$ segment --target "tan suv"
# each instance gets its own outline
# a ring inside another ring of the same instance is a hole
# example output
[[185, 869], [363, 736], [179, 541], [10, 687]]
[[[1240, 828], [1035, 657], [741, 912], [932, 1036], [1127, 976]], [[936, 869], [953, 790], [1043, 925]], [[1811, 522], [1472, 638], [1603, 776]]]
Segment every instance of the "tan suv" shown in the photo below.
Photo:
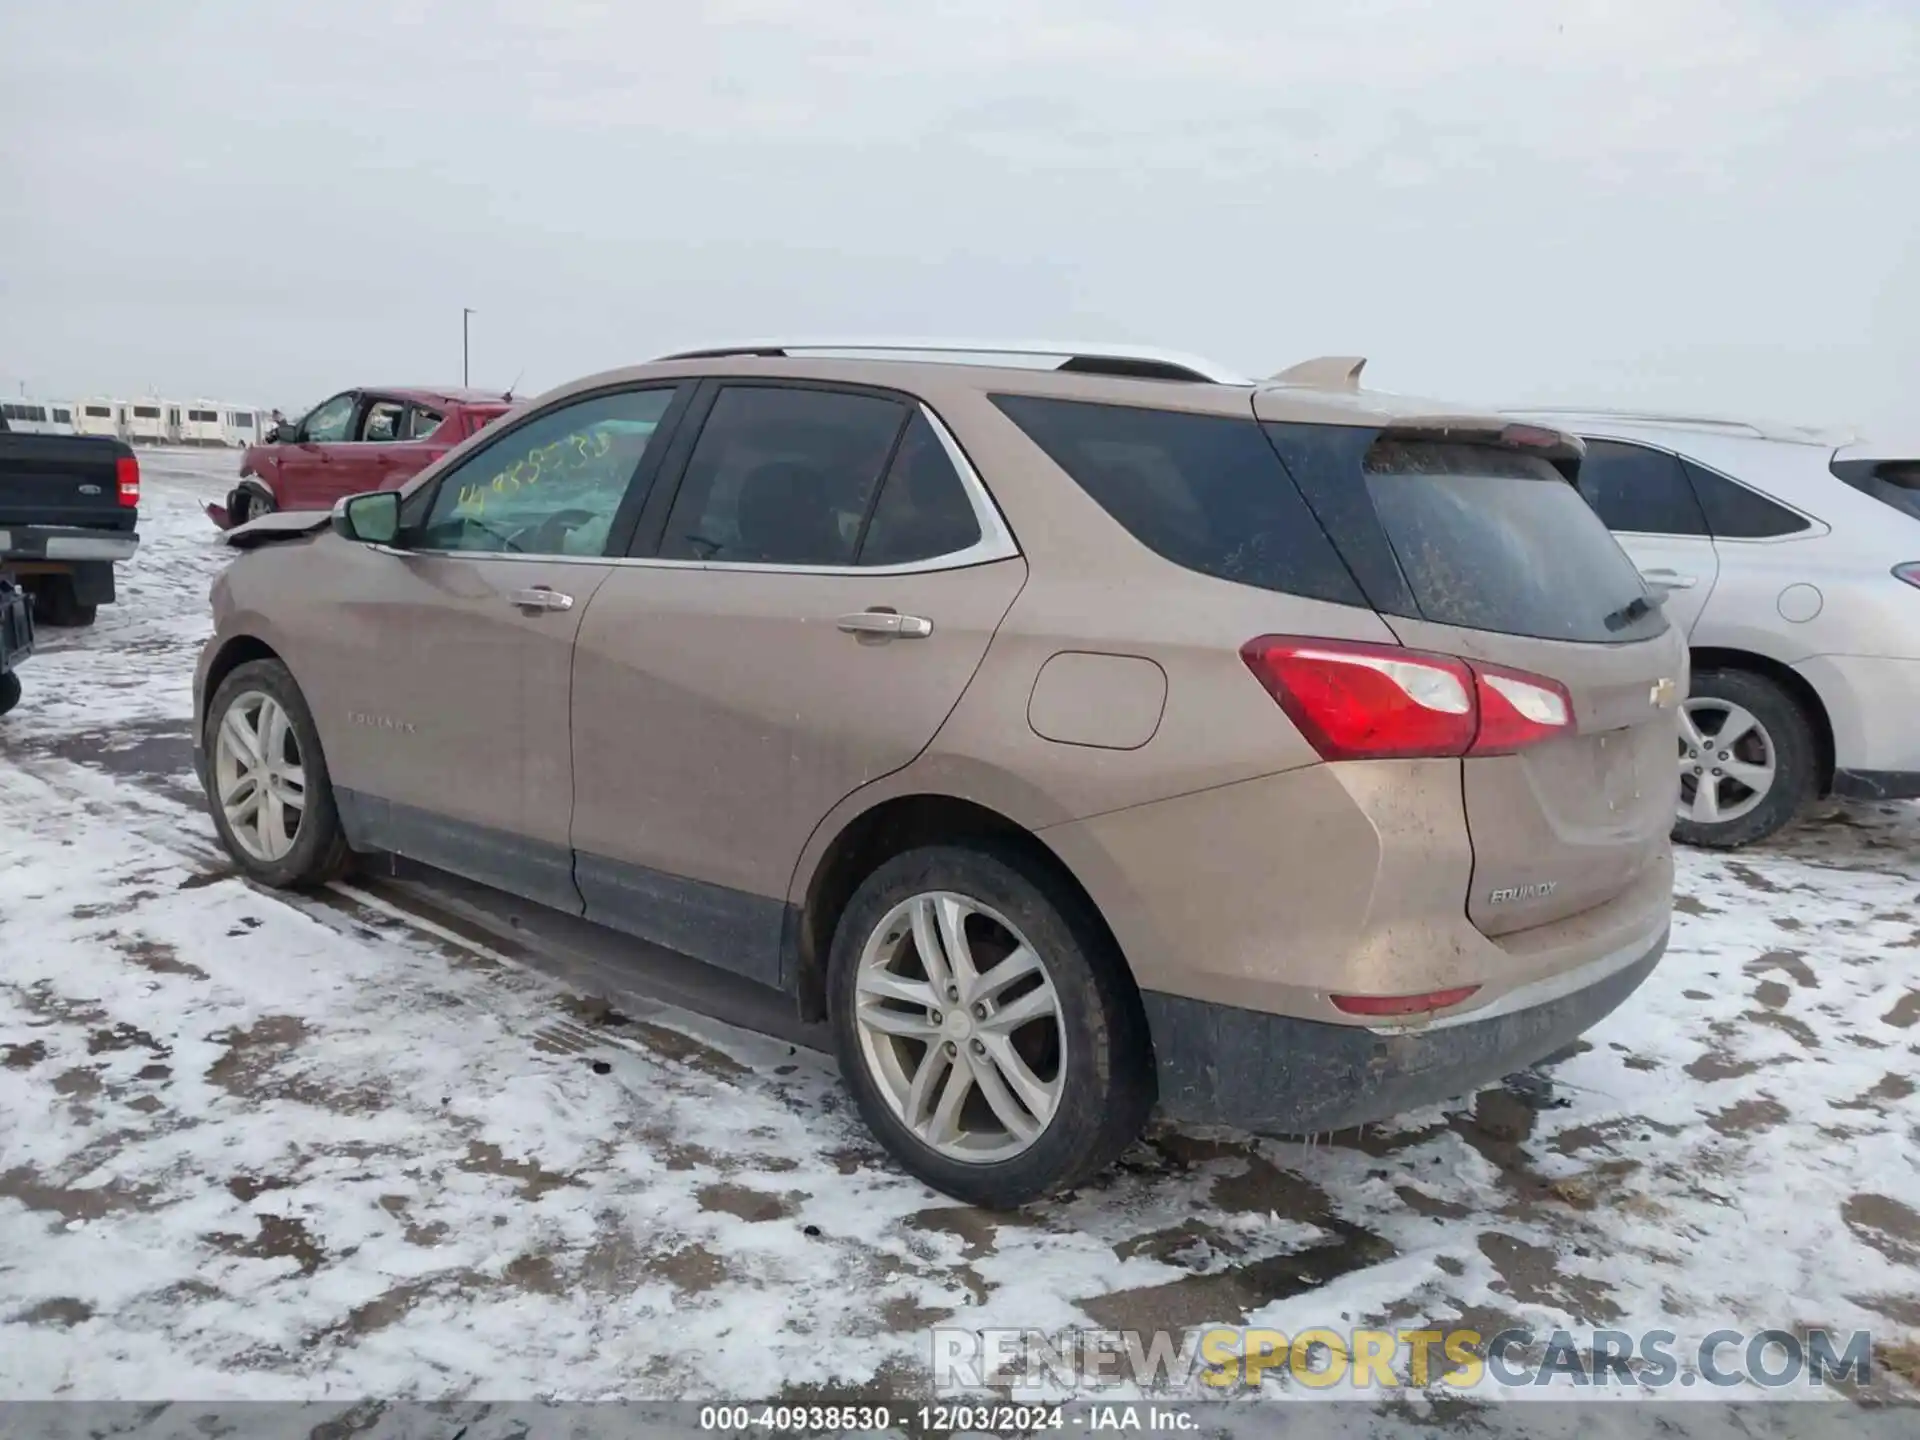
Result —
[[964, 1200], [1004, 1207], [1087, 1180], [1121, 1153], [1151, 1112], [1284, 1134], [1334, 1130], [1461, 1094], [1563, 1047], [1637, 987], [1667, 943], [1685, 643], [1571, 483], [1581, 445], [1558, 431], [1359, 392], [1353, 366], [1314, 361], [1260, 385], [1153, 351], [763, 345], [677, 356], [565, 385], [495, 423], [399, 490], [350, 497], [329, 516], [278, 514], [231, 533], [243, 553], [213, 587], [216, 626], [195, 681], [201, 770], [219, 834], [245, 873], [276, 887], [323, 883], [360, 852], [395, 852], [658, 943], [793, 996], [803, 1014], [830, 1020], [846, 1080], [876, 1135], [914, 1175]]

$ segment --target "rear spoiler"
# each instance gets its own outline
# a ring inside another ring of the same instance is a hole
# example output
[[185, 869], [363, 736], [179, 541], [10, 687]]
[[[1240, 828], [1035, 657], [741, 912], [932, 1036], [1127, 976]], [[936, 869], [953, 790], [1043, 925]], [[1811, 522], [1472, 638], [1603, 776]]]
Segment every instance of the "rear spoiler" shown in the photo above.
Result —
[[1482, 445], [1526, 453], [1548, 461], [1570, 484], [1575, 482], [1586, 451], [1585, 441], [1576, 434], [1538, 425], [1512, 422], [1502, 423], [1475, 418], [1438, 416], [1399, 418], [1381, 429], [1380, 439], [1444, 441]]
[[329, 527], [331, 520], [330, 512], [322, 511], [273, 512], [221, 533], [222, 542], [236, 549], [250, 549], [273, 543], [290, 541], [311, 535]]

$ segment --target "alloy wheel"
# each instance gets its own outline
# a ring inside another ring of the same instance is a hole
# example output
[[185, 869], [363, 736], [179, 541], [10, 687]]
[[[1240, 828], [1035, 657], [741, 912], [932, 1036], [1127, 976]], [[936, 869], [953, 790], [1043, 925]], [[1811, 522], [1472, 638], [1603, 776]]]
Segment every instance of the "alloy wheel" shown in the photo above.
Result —
[[1723, 824], [1746, 816], [1763, 802], [1774, 784], [1778, 765], [1777, 749], [1768, 730], [1749, 709], [1729, 701], [1703, 696], [1687, 700], [1680, 716], [1679, 764], [1681, 779], [1679, 817], [1703, 825]]
[[221, 720], [214, 748], [214, 774], [217, 796], [234, 841], [254, 860], [272, 863], [285, 857], [296, 842], [306, 806], [305, 774], [297, 735], [282, 704], [262, 691], [246, 691], [233, 701]]
[[1058, 1109], [1066, 1077], [1066, 1034], [1059, 997], [1040, 955], [1009, 921], [973, 899], [948, 891], [913, 895], [884, 915], [864, 945], [857, 968], [854, 1018], [863, 1060], [890, 1110], [921, 1143], [948, 1159], [977, 1164], [1005, 1161], [1027, 1149], [1043, 1134]]

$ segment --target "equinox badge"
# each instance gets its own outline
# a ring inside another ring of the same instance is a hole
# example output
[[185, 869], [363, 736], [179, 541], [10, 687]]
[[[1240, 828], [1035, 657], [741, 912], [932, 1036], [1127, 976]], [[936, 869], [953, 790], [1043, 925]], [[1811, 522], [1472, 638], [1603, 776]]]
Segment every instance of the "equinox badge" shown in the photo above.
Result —
[[1557, 881], [1544, 881], [1519, 886], [1507, 887], [1494, 890], [1489, 897], [1489, 904], [1498, 905], [1524, 900], [1543, 899], [1552, 894], [1557, 888]]

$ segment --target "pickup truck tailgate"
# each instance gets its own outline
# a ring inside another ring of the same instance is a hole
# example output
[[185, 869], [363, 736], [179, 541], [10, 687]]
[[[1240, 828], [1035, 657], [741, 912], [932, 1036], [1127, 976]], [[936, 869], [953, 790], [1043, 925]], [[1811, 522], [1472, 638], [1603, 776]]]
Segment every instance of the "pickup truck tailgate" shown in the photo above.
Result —
[[[0, 531], [16, 525], [132, 532], [137, 522], [138, 472], [132, 449], [120, 441], [104, 438], [8, 434], [0, 435]], [[126, 500], [122, 495], [123, 477], [132, 487]]]

